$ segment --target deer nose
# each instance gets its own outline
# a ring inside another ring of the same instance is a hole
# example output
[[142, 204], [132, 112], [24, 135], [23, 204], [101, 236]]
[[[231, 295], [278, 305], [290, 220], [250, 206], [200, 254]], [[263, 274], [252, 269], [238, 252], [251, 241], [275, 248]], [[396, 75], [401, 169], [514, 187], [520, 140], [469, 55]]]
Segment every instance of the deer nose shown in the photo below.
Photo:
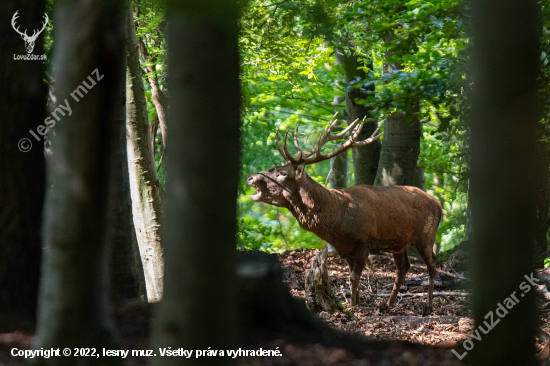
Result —
[[253, 183], [255, 179], [253, 175], [252, 175], [248, 177], [247, 180], [248, 184], [252, 184]]

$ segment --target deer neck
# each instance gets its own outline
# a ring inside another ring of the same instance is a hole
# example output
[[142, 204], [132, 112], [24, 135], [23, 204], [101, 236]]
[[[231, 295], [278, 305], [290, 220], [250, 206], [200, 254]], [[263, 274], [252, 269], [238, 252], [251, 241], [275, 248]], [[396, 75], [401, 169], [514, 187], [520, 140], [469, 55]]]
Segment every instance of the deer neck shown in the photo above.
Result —
[[295, 217], [303, 229], [316, 233], [317, 230], [323, 221], [321, 208], [329, 203], [331, 199], [331, 192], [316, 182], [306, 174], [303, 182], [296, 193], [292, 195], [288, 201], [289, 203], [289, 209]]

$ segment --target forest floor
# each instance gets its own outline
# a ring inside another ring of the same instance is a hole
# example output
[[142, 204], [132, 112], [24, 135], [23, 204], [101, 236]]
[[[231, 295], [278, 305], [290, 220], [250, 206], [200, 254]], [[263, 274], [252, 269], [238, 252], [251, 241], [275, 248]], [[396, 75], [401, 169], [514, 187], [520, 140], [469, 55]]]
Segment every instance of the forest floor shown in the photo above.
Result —
[[[360, 301], [358, 306], [351, 307], [350, 300], [349, 268], [346, 261], [333, 252], [329, 254], [327, 262], [329, 277], [332, 289], [344, 310], [332, 313], [320, 312], [320, 317], [331, 326], [338, 329], [355, 332], [379, 340], [402, 340], [427, 345], [454, 345], [468, 337], [469, 331], [474, 329], [468, 296], [447, 295], [434, 297], [432, 314], [428, 317], [422, 317], [427, 292], [429, 276], [422, 260], [409, 255], [411, 265], [395, 306], [391, 309], [387, 308], [388, 295], [392, 290], [396, 273], [392, 254], [386, 253], [369, 256], [370, 263], [363, 271], [360, 283]], [[305, 299], [304, 273], [319, 250], [290, 251], [280, 256], [285, 280], [293, 297]], [[436, 276], [434, 292], [444, 292], [452, 294], [465, 294], [464, 282], [437, 272]], [[420, 294], [414, 297], [410, 294]]]
[[[439, 267], [452, 276], [437, 272], [435, 291], [452, 293], [434, 297], [434, 312], [428, 317], [421, 317], [426, 296], [412, 297], [412, 294], [421, 294], [427, 291], [426, 281], [428, 277], [422, 262], [409, 255], [412, 265], [395, 307], [389, 310], [386, 305], [388, 296], [379, 296], [391, 292], [395, 276], [395, 268], [392, 255], [385, 253], [371, 255], [370, 261], [361, 278], [359, 306], [350, 307], [349, 274], [347, 264], [334, 253], [328, 255], [328, 272], [333, 290], [342, 306], [342, 310], [332, 313], [322, 312], [318, 315], [329, 327], [323, 331], [317, 331], [300, 326], [290, 325], [278, 331], [250, 331], [243, 337], [242, 349], [280, 350], [282, 357], [238, 357], [238, 364], [242, 366], [269, 365], [347, 365], [354, 366], [427, 365], [463, 365], [451, 350], [455, 349], [459, 355], [465, 352], [462, 343], [473, 329], [469, 297], [453, 294], [466, 292], [463, 279], [459, 281], [461, 261], [465, 258], [460, 251], [456, 251]], [[154, 305], [129, 303], [115, 307], [115, 318], [117, 339], [123, 349], [130, 350], [149, 349], [149, 325], [151, 310]], [[15, 319], [0, 318], [0, 366], [17, 366], [25, 364], [23, 357], [11, 357], [10, 350], [14, 347], [21, 349], [30, 349], [34, 335], [32, 324], [20, 322]], [[304, 276], [318, 250], [287, 251], [277, 257], [281, 263], [284, 281], [294, 298], [305, 300]], [[130, 357], [123, 362], [127, 366], [146, 366], [148, 357]], [[541, 326], [549, 323], [548, 305], [541, 306]], [[537, 347], [541, 350], [543, 342], [538, 340]]]
[[[462, 270], [467, 266], [467, 255], [458, 248], [440, 256], [434, 291], [444, 294], [434, 297], [433, 312], [429, 317], [422, 317], [429, 277], [423, 261], [419, 258], [409, 254], [411, 265], [395, 307], [389, 309], [386, 304], [395, 280], [395, 267], [392, 254], [383, 252], [369, 256], [369, 261], [361, 276], [359, 305], [351, 307], [350, 300], [349, 268], [346, 261], [338, 256], [335, 252], [329, 253], [327, 261], [328, 273], [332, 289], [343, 309], [337, 312], [322, 312], [318, 315], [333, 328], [353, 334], [364, 336], [368, 339], [390, 342], [393, 348], [393, 356], [387, 355], [381, 361], [373, 363], [363, 363], [361, 358], [345, 363], [333, 363], [327, 362], [322, 364], [377, 365], [463, 365], [452, 352], [452, 348], [461, 355], [465, 350], [462, 344], [475, 328], [471, 308], [471, 299], [468, 295], [468, 278]], [[305, 300], [305, 274], [313, 258], [320, 250], [306, 250], [302, 251], [289, 251], [278, 257], [283, 267], [284, 279], [293, 297]], [[539, 292], [539, 300], [540, 328], [548, 333], [550, 328], [550, 294], [547, 299]], [[549, 278], [550, 268], [538, 273], [542, 283]], [[536, 350], [541, 351], [544, 345], [543, 340], [537, 338]]]

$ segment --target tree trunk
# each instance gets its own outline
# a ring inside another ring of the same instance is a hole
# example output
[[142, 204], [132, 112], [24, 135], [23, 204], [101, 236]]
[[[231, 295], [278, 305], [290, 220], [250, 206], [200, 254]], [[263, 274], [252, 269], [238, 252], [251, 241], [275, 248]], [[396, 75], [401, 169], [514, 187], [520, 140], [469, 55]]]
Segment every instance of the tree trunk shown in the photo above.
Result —
[[[116, 1], [84, 4], [76, 1], [66, 1], [56, 5], [55, 24], [56, 53], [54, 57], [54, 74], [57, 100], [70, 107], [71, 112], [55, 124], [55, 134], [51, 137], [54, 153], [48, 161], [48, 188], [45, 209], [43, 232], [46, 249], [42, 269], [39, 310], [35, 349], [46, 348], [91, 348], [114, 347], [108, 312], [108, 244], [110, 232], [109, 198], [109, 194], [113, 139], [118, 139], [120, 126], [120, 100], [122, 84], [125, 41], [124, 1]], [[73, 357], [34, 358], [33, 363], [43, 365], [100, 365], [121, 364], [121, 360], [113, 357], [82, 357], [77, 360]], [[78, 87], [87, 89], [79, 95], [74, 92]]]
[[[235, 268], [236, 242], [236, 205], [239, 174], [239, 112], [240, 106], [237, 7], [237, 0], [200, 1], [168, 1], [167, 15], [169, 40], [168, 57], [170, 68], [169, 80], [171, 93], [169, 154], [167, 162], [168, 179], [166, 185], [167, 191], [166, 274], [165, 295], [155, 314], [153, 338], [154, 347], [167, 347], [200, 350], [232, 350], [236, 342]], [[153, 365], [178, 365], [182, 362], [177, 358], [154, 358]], [[213, 358], [187, 358], [188, 365], [212, 365]], [[233, 359], [225, 357], [214, 360], [216, 365], [233, 364]], [[216, 101], [212, 101], [212, 94], [216, 93]]]
[[538, 168], [541, 176], [540, 185], [537, 189], [537, 228], [535, 238], [534, 250], [535, 268], [544, 268], [544, 262], [546, 257], [549, 257], [548, 252], [547, 236], [550, 223], [549, 211], [550, 201], [550, 160], [548, 157], [549, 146], [545, 139], [540, 139], [537, 143]]
[[[409, 186], [414, 185], [415, 175], [420, 148], [420, 139], [422, 132], [422, 127], [417, 117], [418, 105], [407, 111], [407, 113], [394, 113], [387, 118], [384, 124], [384, 135], [378, 168], [374, 185], [380, 186], [397, 185], [405, 185]], [[402, 65], [395, 63], [384, 63], [384, 72], [391, 73], [402, 68]], [[394, 38], [393, 34], [386, 37], [386, 41], [390, 41]], [[386, 53], [387, 57], [392, 56], [394, 52], [388, 51]]]
[[374, 185], [380, 186], [397, 185], [413, 185], [418, 157], [420, 150], [421, 125], [415, 115], [411, 123], [406, 120], [405, 115], [401, 113], [395, 113], [388, 117], [384, 125], [384, 136], [376, 179]]
[[[43, 81], [45, 77], [45, 62], [13, 60], [13, 55], [27, 55], [22, 39], [12, 29], [11, 20], [16, 11], [20, 9], [18, 21], [22, 28], [37, 28], [44, 22], [45, 1], [4, 1], [0, 9], [0, 28], [3, 35], [0, 39], [0, 49], [4, 51], [0, 61], [2, 73], [0, 88], [2, 99], [0, 110], [2, 130], [0, 134], [0, 266], [0, 312], [16, 310], [33, 318], [35, 316], [41, 253], [40, 223], [42, 214], [45, 178], [44, 161], [44, 149], [42, 141], [37, 142], [28, 130], [37, 131], [37, 127], [43, 124], [46, 117], [46, 102], [47, 90]], [[44, 34], [37, 38], [33, 53], [37, 55], [44, 54]], [[31, 144], [34, 144], [29, 152], [24, 152]]]
[[347, 170], [348, 158], [347, 151], [330, 159], [331, 167], [329, 180], [331, 188], [335, 189], [340, 188], [347, 188]]
[[141, 68], [139, 62], [138, 48], [132, 13], [129, 9], [127, 16], [128, 41], [127, 46], [127, 59], [128, 63], [126, 101], [127, 105], [126, 128], [128, 139], [127, 148], [134, 223], [144, 271], [148, 302], [157, 302], [162, 298], [164, 278], [164, 260], [161, 242], [161, 229], [163, 213], [159, 182], [157, 178], [154, 155], [150, 134], [145, 95]]
[[[110, 200], [115, 203], [110, 207], [112, 216], [111, 235], [113, 239], [109, 265], [111, 298], [116, 301], [141, 297], [146, 298], [145, 282], [133, 220], [129, 178], [126, 130], [125, 120], [126, 116], [125, 77], [120, 81], [124, 83], [121, 87], [123, 94], [119, 101], [119, 116], [117, 138], [112, 140], [116, 143], [113, 149], [114, 159], [112, 169], [111, 193], [113, 196]], [[126, 74], [126, 63], [124, 63], [121, 73]]]
[[[372, 185], [375, 180], [380, 154], [381, 146], [380, 139], [373, 142], [362, 147], [352, 148], [353, 163], [355, 179], [355, 184], [365, 184]], [[366, 107], [356, 103], [356, 99], [364, 99], [365, 97], [359, 89], [354, 88], [346, 93], [346, 111], [348, 122], [351, 123], [357, 119], [361, 120], [365, 117], [370, 117], [370, 110]], [[356, 69], [360, 66], [358, 60], [358, 56], [354, 54], [348, 55], [344, 55], [343, 60], [346, 83], [349, 83], [354, 80], [363, 80], [366, 76], [363, 70]], [[371, 136], [378, 126], [377, 122], [365, 122], [362, 130], [357, 139], [359, 141], [364, 140]], [[372, 69], [372, 62], [367, 66]], [[374, 91], [374, 84], [369, 89]]]
[[[473, 340], [474, 348], [468, 351], [461, 347], [455, 351], [460, 354], [467, 352], [463, 359], [468, 365], [536, 365], [534, 341], [537, 313], [535, 309], [533, 285], [527, 280], [533, 271], [533, 245], [536, 226], [536, 191], [542, 178], [538, 173], [535, 134], [539, 116], [537, 109], [537, 74], [540, 53], [538, 45], [541, 23], [538, 15], [540, 8], [539, 1], [489, 0], [471, 2], [473, 47], [472, 52], [472, 74], [474, 82], [471, 94], [468, 98], [472, 103], [470, 114], [471, 136], [470, 140], [471, 162], [470, 189], [473, 226], [472, 264], [473, 310], [476, 325], [480, 326], [494, 314], [495, 321], [502, 320], [480, 342]], [[515, 295], [513, 309], [496, 310]]]

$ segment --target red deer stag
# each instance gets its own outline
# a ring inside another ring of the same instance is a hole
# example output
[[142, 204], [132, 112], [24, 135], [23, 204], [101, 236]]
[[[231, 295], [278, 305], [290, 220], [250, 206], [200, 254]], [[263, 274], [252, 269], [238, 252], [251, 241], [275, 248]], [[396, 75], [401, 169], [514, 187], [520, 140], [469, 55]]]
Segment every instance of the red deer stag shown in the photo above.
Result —
[[[288, 209], [295, 217], [303, 229], [313, 232], [322, 239], [332, 244], [349, 265], [352, 291], [351, 304], [356, 306], [359, 302], [358, 284], [370, 250], [388, 249], [392, 251], [397, 270], [395, 283], [387, 305], [393, 308], [400, 288], [410, 267], [407, 252], [407, 244], [416, 247], [427, 266], [429, 275], [429, 297], [423, 312], [425, 316], [431, 314], [436, 261], [433, 249], [437, 229], [442, 216], [442, 208], [437, 200], [416, 187], [402, 186], [386, 186], [382, 187], [366, 185], [353, 186], [345, 189], [327, 189], [318, 184], [306, 174], [304, 166], [329, 159], [351, 148], [366, 145], [379, 138], [382, 134], [376, 135], [378, 129], [365, 141], [355, 141], [365, 123], [355, 121], [337, 135], [331, 133], [336, 121], [336, 113], [314, 148], [308, 151], [301, 151], [297, 142], [298, 127], [294, 135], [294, 145], [297, 151], [297, 157], [290, 154], [287, 148], [288, 130], [285, 136], [283, 148], [279, 146], [278, 129], [276, 135], [276, 147], [287, 163], [249, 176], [247, 181], [259, 191], [251, 199]], [[344, 137], [351, 130], [350, 137], [335, 151], [323, 155], [321, 149], [327, 142]]]

